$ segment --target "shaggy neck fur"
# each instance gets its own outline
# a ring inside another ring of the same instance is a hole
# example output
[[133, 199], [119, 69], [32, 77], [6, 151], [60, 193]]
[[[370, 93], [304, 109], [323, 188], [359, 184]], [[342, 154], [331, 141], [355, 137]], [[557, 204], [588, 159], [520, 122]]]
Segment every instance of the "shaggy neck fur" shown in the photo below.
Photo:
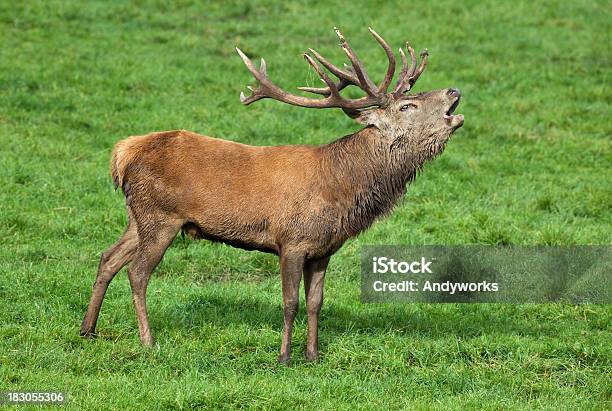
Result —
[[411, 182], [427, 160], [431, 158], [428, 154], [428, 149], [406, 147], [407, 142], [412, 140], [405, 134], [396, 134], [393, 140], [374, 127], [367, 127], [357, 133], [344, 137], [321, 148], [323, 152], [321, 168], [325, 183], [323, 191], [328, 201], [337, 204], [341, 214], [340, 219], [343, 231], [350, 237], [354, 236], [366, 229], [378, 218], [389, 213], [406, 191], [406, 185]]

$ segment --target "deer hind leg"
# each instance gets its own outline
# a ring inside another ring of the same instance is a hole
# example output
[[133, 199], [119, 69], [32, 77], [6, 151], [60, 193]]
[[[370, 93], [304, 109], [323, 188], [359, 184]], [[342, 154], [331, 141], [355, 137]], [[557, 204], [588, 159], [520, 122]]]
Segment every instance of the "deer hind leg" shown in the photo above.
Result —
[[125, 232], [117, 242], [103, 253], [100, 259], [99, 267], [93, 287], [91, 297], [86, 314], [81, 326], [80, 335], [86, 337], [94, 337], [96, 326], [101, 306], [108, 287], [110, 283], [115, 276], [132, 258], [138, 246], [138, 235], [135, 223], [130, 213], [128, 226]]
[[138, 321], [139, 333], [140, 340], [143, 345], [150, 346], [154, 343], [148, 320], [148, 315], [146, 305], [146, 293], [147, 287], [151, 274], [162, 258], [166, 250], [169, 246], [182, 226], [182, 222], [171, 222], [165, 219], [163, 224], [153, 224], [144, 226], [140, 233], [140, 242], [128, 268], [128, 275], [133, 296], [133, 302]]

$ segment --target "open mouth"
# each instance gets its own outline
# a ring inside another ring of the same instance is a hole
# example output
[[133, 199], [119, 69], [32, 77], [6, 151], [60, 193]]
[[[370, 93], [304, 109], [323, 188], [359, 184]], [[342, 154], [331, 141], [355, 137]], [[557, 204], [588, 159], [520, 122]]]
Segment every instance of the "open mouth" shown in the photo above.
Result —
[[447, 111], [446, 114], [447, 117], [452, 117], [452, 115], [454, 111], [457, 107], [458, 106], [460, 101], [460, 97], [458, 97]]
[[459, 95], [446, 112], [444, 116], [445, 119], [451, 126], [456, 128], [462, 125], [464, 120], [463, 115], [459, 114], [457, 115], [453, 115], [454, 111], [458, 106], [461, 98]]

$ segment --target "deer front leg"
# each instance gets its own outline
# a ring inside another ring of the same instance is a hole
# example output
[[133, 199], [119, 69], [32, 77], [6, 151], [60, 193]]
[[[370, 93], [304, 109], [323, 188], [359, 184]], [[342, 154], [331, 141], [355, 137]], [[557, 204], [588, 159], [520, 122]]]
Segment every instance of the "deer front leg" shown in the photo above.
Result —
[[289, 252], [282, 252], [280, 258], [280, 267], [283, 299], [284, 321], [284, 327], [281, 346], [281, 351], [277, 361], [280, 363], [289, 363], [291, 354], [291, 341], [293, 324], [299, 305], [299, 287], [304, 265], [304, 254], [299, 252]]
[[307, 323], [307, 343], [305, 356], [307, 361], [319, 361], [318, 342], [318, 328], [319, 316], [323, 301], [323, 296], [324, 278], [329, 261], [329, 257], [318, 260], [306, 261], [304, 268], [304, 284], [308, 318]]

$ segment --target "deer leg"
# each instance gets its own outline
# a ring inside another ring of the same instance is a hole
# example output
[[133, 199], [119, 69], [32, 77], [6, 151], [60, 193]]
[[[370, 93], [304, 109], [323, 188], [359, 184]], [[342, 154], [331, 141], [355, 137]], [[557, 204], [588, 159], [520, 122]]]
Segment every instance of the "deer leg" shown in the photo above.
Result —
[[284, 318], [284, 327], [281, 346], [281, 351], [277, 361], [280, 363], [289, 363], [291, 355], [291, 340], [293, 324], [299, 305], [299, 286], [303, 270], [304, 260], [304, 253], [298, 253], [282, 252], [280, 259], [280, 267], [282, 287]]
[[133, 302], [138, 321], [139, 335], [141, 343], [146, 346], [152, 346], [154, 342], [149, 325], [146, 304], [146, 291], [151, 274], [162, 258], [165, 252], [180, 229], [180, 225], [168, 225], [157, 227], [154, 232], [147, 232], [141, 239], [137, 250], [128, 268], [128, 275], [133, 297]]
[[329, 257], [317, 260], [307, 261], [304, 266], [304, 279], [305, 293], [307, 308], [307, 343], [305, 356], [307, 361], [319, 361], [318, 342], [318, 328], [319, 316], [323, 301], [323, 294], [324, 278], [329, 261]]
[[116, 243], [103, 253], [100, 259], [99, 267], [93, 287], [91, 297], [86, 314], [82, 323], [80, 336], [91, 337], [95, 336], [95, 330], [100, 310], [105, 294], [110, 283], [117, 273], [131, 260], [138, 245], [138, 236], [135, 223], [130, 220], [128, 227], [122, 237]]

